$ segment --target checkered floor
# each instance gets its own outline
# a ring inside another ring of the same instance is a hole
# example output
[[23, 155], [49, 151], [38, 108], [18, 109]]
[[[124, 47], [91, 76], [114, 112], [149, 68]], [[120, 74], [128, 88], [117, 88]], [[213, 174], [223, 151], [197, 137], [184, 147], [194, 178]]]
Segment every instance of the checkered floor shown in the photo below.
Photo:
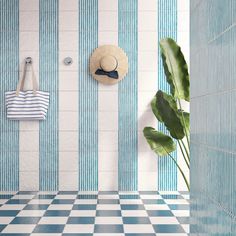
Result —
[[187, 236], [189, 229], [189, 196], [188, 192], [108, 192], [95, 192], [89, 193], [66, 191], [60, 192], [28, 192], [0, 193], [0, 231], [2, 236], [7, 235], [13, 235], [24, 236], [28, 235], [73, 236], [77, 235], [86, 236], [94, 235], [125, 236]]

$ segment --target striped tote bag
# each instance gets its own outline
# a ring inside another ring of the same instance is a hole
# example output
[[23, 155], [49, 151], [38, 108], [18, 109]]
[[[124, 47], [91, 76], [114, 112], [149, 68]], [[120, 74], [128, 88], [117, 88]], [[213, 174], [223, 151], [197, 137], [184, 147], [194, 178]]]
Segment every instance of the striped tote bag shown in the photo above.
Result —
[[[13, 120], [45, 120], [48, 108], [49, 102], [49, 92], [39, 91], [38, 86], [33, 67], [31, 64], [26, 63], [24, 67], [23, 77], [19, 81], [16, 91], [9, 91], [5, 93], [5, 98], [7, 113], [7, 118]], [[31, 66], [32, 75], [31, 77], [33, 86], [33, 90], [23, 91], [27, 66]]]

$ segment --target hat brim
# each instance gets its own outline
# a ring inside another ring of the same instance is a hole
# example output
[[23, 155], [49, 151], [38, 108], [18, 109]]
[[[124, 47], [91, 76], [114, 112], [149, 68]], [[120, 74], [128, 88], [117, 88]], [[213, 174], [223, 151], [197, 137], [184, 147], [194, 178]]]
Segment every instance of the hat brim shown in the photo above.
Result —
[[[128, 58], [126, 54], [122, 49], [117, 46], [111, 45], [104, 45], [95, 49], [93, 53], [90, 58], [90, 73], [92, 74], [93, 78], [100, 82], [104, 84], [115, 84], [121, 80], [125, 77], [128, 71]], [[114, 79], [109, 77], [105, 75], [96, 75], [95, 73], [100, 67], [100, 60], [107, 55], [111, 55], [115, 57], [117, 59], [118, 63], [116, 70], [118, 73], [118, 79]]]

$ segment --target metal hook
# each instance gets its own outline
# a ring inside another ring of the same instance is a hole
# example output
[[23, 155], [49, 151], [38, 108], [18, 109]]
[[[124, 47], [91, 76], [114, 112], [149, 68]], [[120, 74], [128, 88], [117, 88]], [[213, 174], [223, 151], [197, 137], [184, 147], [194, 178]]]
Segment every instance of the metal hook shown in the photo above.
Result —
[[70, 65], [74, 62], [73, 61], [71, 57], [68, 57], [64, 58], [64, 64], [66, 65]]
[[26, 57], [25, 59], [25, 63], [28, 64], [32, 64], [32, 57]]

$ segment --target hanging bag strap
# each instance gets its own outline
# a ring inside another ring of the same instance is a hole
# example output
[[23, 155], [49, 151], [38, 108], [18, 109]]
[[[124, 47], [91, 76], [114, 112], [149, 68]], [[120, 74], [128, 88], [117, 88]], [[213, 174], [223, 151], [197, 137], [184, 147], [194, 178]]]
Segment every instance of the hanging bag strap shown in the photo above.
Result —
[[18, 83], [16, 91], [16, 96], [19, 96], [20, 91], [23, 91], [26, 75], [27, 69], [28, 64], [30, 67], [31, 65], [31, 71], [32, 75], [31, 77], [33, 88], [33, 92], [35, 96], [36, 94], [37, 89], [38, 91], [38, 85], [34, 71], [33, 66], [31, 63], [25, 63], [24, 65], [23, 74]]

